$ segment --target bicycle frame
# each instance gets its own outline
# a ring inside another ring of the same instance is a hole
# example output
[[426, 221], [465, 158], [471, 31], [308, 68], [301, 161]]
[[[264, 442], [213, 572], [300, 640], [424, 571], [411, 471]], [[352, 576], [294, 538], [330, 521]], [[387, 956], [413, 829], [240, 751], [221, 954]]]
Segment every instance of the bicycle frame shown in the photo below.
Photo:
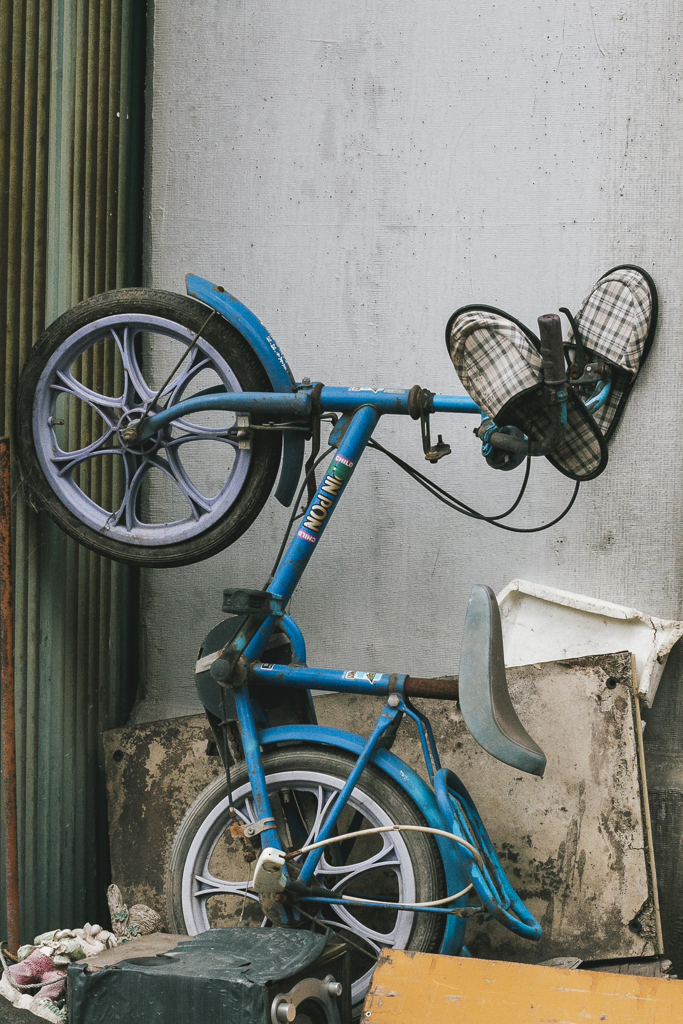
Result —
[[[431, 827], [453, 831], [485, 851], [486, 861], [477, 886], [486, 910], [516, 932], [530, 938], [540, 938], [541, 930], [509, 885], [474, 806], [460, 780], [442, 768], [429, 720], [403, 698], [406, 674], [308, 668], [303, 635], [285, 610], [336, 508], [382, 415], [416, 415], [409, 390], [307, 386], [288, 393], [227, 393], [199, 395], [148, 417], [143, 425], [142, 439], [182, 416], [211, 409], [300, 420], [327, 411], [343, 414], [329, 440], [337, 447], [296, 532], [265, 591], [272, 613], [259, 622], [249, 616], [229, 645], [217, 655], [211, 667], [215, 680], [232, 685], [262, 846], [282, 849], [270, 804], [260, 750], [272, 744], [295, 740], [347, 749], [357, 755], [356, 765], [330, 808], [317, 837], [319, 841], [330, 837], [363, 771], [370, 762], [387, 772], [413, 798]], [[313, 725], [259, 729], [249, 691], [249, 682], [309, 690], [313, 688], [343, 693], [375, 695], [387, 698], [367, 741], [355, 735]], [[396, 727], [405, 714], [416, 723], [431, 787], [394, 755], [380, 748], [383, 737]], [[436, 837], [450, 895], [465, 889], [479, 870], [472, 856], [442, 837]], [[446, 906], [419, 908], [419, 912], [448, 915], [441, 951], [452, 955], [462, 952], [466, 919], [473, 911], [465, 894]], [[293, 658], [291, 665], [273, 665], [261, 660], [276, 623], [283, 629], [292, 644]], [[471, 399], [456, 396], [433, 396], [430, 403], [435, 413], [480, 414], [480, 409]], [[297, 880], [310, 885], [323, 849], [308, 852]], [[300, 897], [300, 902], [353, 904], [348, 900], [310, 895]], [[394, 910], [418, 910], [411, 905], [383, 903]], [[237, 665], [242, 676], [232, 675]]]

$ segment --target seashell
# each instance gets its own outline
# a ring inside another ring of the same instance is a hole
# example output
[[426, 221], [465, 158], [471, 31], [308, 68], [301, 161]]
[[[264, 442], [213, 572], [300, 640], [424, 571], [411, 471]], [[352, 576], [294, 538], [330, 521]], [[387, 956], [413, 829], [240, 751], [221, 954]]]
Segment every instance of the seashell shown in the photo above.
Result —
[[17, 951], [17, 958], [18, 962], [23, 961], [36, 947], [32, 944], [27, 944], [20, 947]]
[[85, 926], [90, 927], [90, 931], [91, 935], [96, 936], [100, 934], [103, 930], [102, 926], [98, 925], [99, 924], [95, 924], [91, 926]]
[[53, 930], [42, 933], [34, 938], [33, 943], [34, 945], [39, 946], [46, 942], [52, 941], [55, 937], [56, 933], [59, 929], [53, 929]]
[[58, 953], [68, 957], [70, 962], [75, 962], [83, 959], [87, 956], [87, 952], [83, 949], [83, 944], [76, 939], [72, 938], [67, 938], [59, 942]]
[[69, 929], [63, 929], [56, 932], [54, 936], [54, 940], [58, 941], [64, 938], [73, 937], [73, 931]]
[[131, 931], [137, 927], [140, 935], [147, 935], [159, 930], [161, 925], [161, 919], [159, 914], [151, 908], [142, 904], [136, 904], [130, 908], [128, 926]]

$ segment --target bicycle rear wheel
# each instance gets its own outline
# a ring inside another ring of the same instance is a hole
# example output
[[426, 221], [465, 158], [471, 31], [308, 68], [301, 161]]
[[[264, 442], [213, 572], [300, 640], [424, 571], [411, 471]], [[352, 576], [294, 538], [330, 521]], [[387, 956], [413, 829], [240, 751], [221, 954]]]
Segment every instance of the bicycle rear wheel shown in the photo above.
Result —
[[[144, 442], [125, 446], [118, 428], [141, 412], [171, 375], [159, 397], [162, 406], [209, 390], [272, 391], [268, 376], [247, 341], [225, 320], [205, 306], [184, 296], [147, 289], [128, 289], [97, 295], [68, 311], [47, 329], [30, 354], [20, 380], [17, 404], [19, 458], [24, 479], [40, 505], [72, 537], [101, 554], [137, 565], [171, 567], [205, 559], [236, 540], [256, 519], [272, 488], [279, 463], [281, 440], [279, 433], [252, 435], [250, 450], [243, 450], [227, 433], [235, 423], [235, 413], [218, 411], [197, 413], [175, 421]], [[182, 355], [185, 360], [172, 374]]]
[[[166, 871], [166, 896], [168, 923], [171, 930], [195, 934], [210, 927], [261, 926], [265, 923], [256, 895], [247, 894], [248, 876], [254, 865], [246, 865], [240, 847], [230, 838], [225, 778], [215, 779], [190, 807], [173, 840]], [[440, 899], [447, 894], [439, 851], [432, 835], [412, 833], [386, 833], [328, 847], [316, 870], [316, 882], [346, 894], [392, 902], [419, 902]], [[310, 746], [277, 749], [262, 755], [270, 801], [283, 847], [294, 850], [317, 836], [325, 813], [356, 762], [343, 752]], [[355, 944], [350, 948], [353, 985], [352, 1002], [359, 1013], [376, 959], [383, 947], [430, 952], [440, 949], [445, 917], [368, 907], [304, 904], [303, 909], [312, 916], [311, 927], [322, 924]], [[416, 805], [382, 772], [370, 765], [363, 773], [339, 822], [337, 833], [388, 824], [427, 824]], [[256, 816], [245, 764], [232, 771], [233, 801], [241, 822], [255, 821]]]

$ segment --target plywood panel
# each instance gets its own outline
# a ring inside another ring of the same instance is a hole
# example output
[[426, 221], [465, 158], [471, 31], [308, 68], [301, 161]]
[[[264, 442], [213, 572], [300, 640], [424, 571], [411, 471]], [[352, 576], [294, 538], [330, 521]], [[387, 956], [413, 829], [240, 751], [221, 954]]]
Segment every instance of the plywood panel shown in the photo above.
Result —
[[609, 1024], [678, 1024], [683, 1017], [683, 981], [648, 978], [433, 955], [387, 952], [379, 961], [365, 1005], [364, 1019], [373, 1024], [489, 1024], [503, 1020], [507, 1024], [584, 1024], [603, 1021]]

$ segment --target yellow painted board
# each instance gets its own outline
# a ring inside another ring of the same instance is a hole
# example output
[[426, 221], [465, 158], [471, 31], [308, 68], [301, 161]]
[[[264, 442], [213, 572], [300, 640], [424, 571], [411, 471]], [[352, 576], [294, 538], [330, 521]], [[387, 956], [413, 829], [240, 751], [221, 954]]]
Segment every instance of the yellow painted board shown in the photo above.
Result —
[[515, 963], [385, 950], [380, 957], [366, 1001], [363, 1021], [369, 1024], [601, 1024], [683, 1024], [683, 981], [546, 967]]

